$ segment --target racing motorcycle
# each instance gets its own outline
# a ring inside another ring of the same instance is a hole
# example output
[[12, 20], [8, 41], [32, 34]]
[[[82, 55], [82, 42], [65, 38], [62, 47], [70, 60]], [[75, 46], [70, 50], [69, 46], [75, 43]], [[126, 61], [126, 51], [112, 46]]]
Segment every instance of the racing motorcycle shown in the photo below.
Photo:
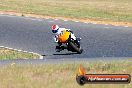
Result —
[[[80, 54], [84, 51], [83, 50], [80, 46], [81, 45], [76, 43], [74, 39], [71, 38], [71, 32], [67, 31], [63, 31], [58, 37], [58, 41], [62, 44], [60, 47], [62, 50], [67, 49], [68, 51], [77, 52], [79, 54]], [[80, 42], [81, 38], [77, 38], [78, 43]]]

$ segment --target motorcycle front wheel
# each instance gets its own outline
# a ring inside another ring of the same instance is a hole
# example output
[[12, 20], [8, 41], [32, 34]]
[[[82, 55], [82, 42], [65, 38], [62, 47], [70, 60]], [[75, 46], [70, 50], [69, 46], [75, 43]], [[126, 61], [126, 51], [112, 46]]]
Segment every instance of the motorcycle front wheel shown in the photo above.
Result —
[[83, 49], [77, 47], [77, 45], [72, 42], [69, 42], [69, 44], [74, 50], [75, 51], [79, 54], [81, 54], [83, 51]]

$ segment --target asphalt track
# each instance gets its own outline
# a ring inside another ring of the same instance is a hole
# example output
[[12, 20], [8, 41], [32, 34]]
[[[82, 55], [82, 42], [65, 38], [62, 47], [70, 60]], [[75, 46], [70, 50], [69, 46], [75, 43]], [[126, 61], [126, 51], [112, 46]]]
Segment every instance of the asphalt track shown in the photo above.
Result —
[[[71, 21], [67, 21], [50, 19], [42, 19], [26, 17], [22, 17], [5, 15], [0, 15], [0, 46], [5, 46], [9, 47], [38, 53], [42, 55], [45, 55], [43, 59], [56, 59], [54, 60], [61, 59], [81, 59], [85, 58], [86, 59], [103, 58], [105, 57], [109, 59], [111, 59], [107, 57], [115, 58], [126, 57], [124, 58], [131, 57], [132, 57], [132, 27], [124, 27], [120, 26], [104, 25], [100, 24], [84, 23]], [[76, 54], [65, 50], [59, 53], [55, 52], [55, 45], [56, 45], [53, 40], [53, 35], [51, 31], [51, 27], [53, 24], [57, 24], [61, 27], [63, 27], [71, 29], [77, 37], [81, 37], [82, 38], [81, 45], [84, 50], [85, 51], [81, 54]]]

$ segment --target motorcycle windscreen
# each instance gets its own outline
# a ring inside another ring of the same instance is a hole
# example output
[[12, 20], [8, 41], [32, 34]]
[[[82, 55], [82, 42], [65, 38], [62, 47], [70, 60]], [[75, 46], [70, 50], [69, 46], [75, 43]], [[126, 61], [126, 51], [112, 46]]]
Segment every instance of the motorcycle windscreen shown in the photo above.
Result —
[[63, 43], [67, 43], [66, 42], [68, 39], [70, 34], [71, 33], [67, 31], [63, 31], [58, 37], [59, 42]]

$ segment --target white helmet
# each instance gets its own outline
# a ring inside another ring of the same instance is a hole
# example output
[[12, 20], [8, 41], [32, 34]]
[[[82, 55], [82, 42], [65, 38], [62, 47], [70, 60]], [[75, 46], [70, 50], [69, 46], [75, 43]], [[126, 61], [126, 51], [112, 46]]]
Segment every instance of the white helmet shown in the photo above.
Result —
[[59, 28], [59, 26], [57, 25], [52, 25], [52, 31], [53, 33], [57, 33]]

